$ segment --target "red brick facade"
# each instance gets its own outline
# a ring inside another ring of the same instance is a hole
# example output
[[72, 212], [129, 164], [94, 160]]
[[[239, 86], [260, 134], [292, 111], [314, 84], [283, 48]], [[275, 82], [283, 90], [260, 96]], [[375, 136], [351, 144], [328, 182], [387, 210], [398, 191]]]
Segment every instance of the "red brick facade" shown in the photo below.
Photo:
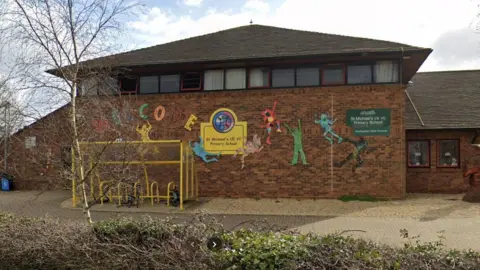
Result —
[[[143, 121], [138, 116], [138, 108], [145, 103], [149, 104], [148, 116], [152, 127], [150, 139], [176, 139], [197, 141], [200, 134], [200, 122], [208, 122], [212, 113], [222, 107], [233, 110], [240, 121], [248, 121], [248, 140], [256, 133], [262, 138], [262, 143], [265, 147], [261, 152], [249, 155], [245, 160], [246, 166], [242, 171], [240, 159], [232, 159], [230, 155], [221, 156], [218, 162], [206, 164], [196, 157], [200, 196], [241, 197], [295, 197], [299, 198], [332, 197], [348, 194], [368, 194], [380, 197], [401, 198], [405, 193], [406, 157], [404, 123], [404, 97], [403, 86], [398, 85], [376, 85], [232, 91], [154, 95], [143, 95], [121, 98], [124, 103], [129, 105], [135, 118], [129, 125], [106, 134], [96, 133], [91, 122], [100, 119], [107, 120], [112, 128], [111, 110], [118, 105], [104, 106], [102, 117], [94, 110], [95, 105], [86, 98], [82, 98], [82, 115], [85, 119], [82, 136], [89, 139], [104, 140], [120, 137], [125, 140], [139, 140], [140, 136], [134, 128]], [[68, 145], [68, 140], [56, 139], [60, 125], [58, 119], [61, 115], [42, 120], [47, 124], [38, 125], [45, 127], [55, 125], [56, 129], [49, 130], [32, 128], [17, 134], [10, 158], [19, 182], [18, 188], [57, 188], [69, 182], [59, 174], [61, 145]], [[353, 172], [351, 161], [342, 167], [331, 166], [353, 152], [354, 145], [348, 142], [331, 145], [323, 136], [323, 129], [313, 121], [315, 113], [327, 112], [338, 120], [334, 125], [334, 131], [342, 137], [356, 139], [351, 128], [346, 125], [346, 110], [351, 109], [367, 109], [371, 108], [391, 108], [391, 127], [390, 136], [365, 136], [368, 143], [375, 151], [361, 156], [365, 159], [364, 165]], [[296, 128], [298, 119], [302, 120], [303, 146], [309, 165], [291, 165], [293, 150], [293, 138], [284, 131], [280, 133], [272, 132], [272, 145], [265, 145], [266, 131], [259, 126], [264, 123], [260, 112], [272, 107], [275, 100], [279, 101], [276, 112], [281, 122]], [[163, 190], [169, 181], [178, 181], [178, 174], [167, 168], [162, 172], [157, 169], [151, 174], [160, 184]], [[58, 166], [41, 176], [42, 165], [39, 161], [53, 142], [53, 162]], [[32, 133], [37, 135], [37, 150], [25, 150], [24, 137]], [[165, 106], [166, 114], [162, 121], [153, 120], [153, 109], [160, 105]], [[198, 119], [191, 132], [183, 127], [190, 114], [196, 115]], [[95, 97], [106, 100], [118, 97]], [[50, 139], [43, 141], [46, 133]], [[30, 159], [35, 161], [22, 162]]]
[[[407, 140], [428, 140], [430, 143], [430, 168], [407, 168], [407, 192], [412, 193], [458, 193], [465, 192], [468, 187], [463, 178], [464, 168], [465, 164], [469, 168], [476, 166], [480, 166], [480, 156], [476, 157], [480, 153], [479, 149], [474, 148], [471, 144], [475, 136], [475, 132], [471, 130], [409, 130], [407, 133]], [[437, 146], [438, 140], [459, 140], [460, 149], [459, 153], [460, 157], [460, 168], [448, 168], [438, 167], [438, 148]]]

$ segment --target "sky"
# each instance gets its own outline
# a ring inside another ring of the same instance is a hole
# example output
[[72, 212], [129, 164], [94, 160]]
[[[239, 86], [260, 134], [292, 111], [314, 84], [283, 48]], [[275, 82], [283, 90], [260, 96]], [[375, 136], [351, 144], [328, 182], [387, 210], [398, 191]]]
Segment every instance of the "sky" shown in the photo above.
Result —
[[126, 48], [141, 48], [249, 24], [250, 20], [255, 24], [259, 24], [304, 30], [393, 41], [415, 46], [433, 48], [433, 52], [419, 71], [457, 70], [466, 69], [480, 69], [480, 31], [478, 31], [479, 21], [477, 15], [480, 11], [478, 0], [364, 0], [232, 0], [144, 0], [145, 8], [141, 14], [127, 22], [128, 30], [133, 34], [124, 42]]

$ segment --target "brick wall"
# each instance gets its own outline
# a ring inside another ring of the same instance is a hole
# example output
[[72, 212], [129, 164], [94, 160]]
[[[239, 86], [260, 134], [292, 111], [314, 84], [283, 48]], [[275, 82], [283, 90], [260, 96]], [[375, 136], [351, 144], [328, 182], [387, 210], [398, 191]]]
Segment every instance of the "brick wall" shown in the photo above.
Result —
[[[480, 156], [477, 157], [480, 153], [479, 149], [472, 147], [471, 142], [475, 135], [474, 130], [409, 130], [407, 133], [407, 140], [413, 140], [417, 139], [426, 140], [430, 140], [430, 144], [431, 168], [408, 168], [406, 181], [407, 185], [407, 192], [412, 193], [458, 193], [465, 192], [468, 186], [463, 180], [464, 164], [469, 168], [476, 166], [480, 166]], [[438, 156], [437, 149], [437, 140], [443, 139], [455, 139], [460, 141], [460, 168], [445, 168], [437, 167], [437, 160]]]
[[[138, 116], [138, 108], [145, 103], [149, 104], [147, 115], [152, 126], [150, 139], [176, 139], [197, 141], [200, 134], [200, 122], [208, 122], [211, 114], [222, 106], [235, 111], [239, 121], [248, 121], [248, 135], [249, 141], [254, 133], [260, 136], [265, 147], [262, 152], [248, 156], [246, 160], [246, 169], [240, 170], [240, 159], [232, 159], [230, 155], [221, 156], [219, 162], [206, 164], [198, 158], [196, 160], [201, 196], [254, 197], [334, 197], [346, 194], [368, 194], [376, 196], [398, 198], [405, 194], [405, 135], [403, 127], [404, 101], [404, 94], [400, 85], [369, 85], [292, 89], [270, 89], [266, 90], [171, 94], [165, 95], [142, 95], [122, 98], [107, 105], [107, 97], [98, 98], [94, 101], [82, 99], [82, 115], [85, 119], [84, 138], [90, 140], [108, 140], [120, 137], [125, 140], [139, 140], [140, 136], [135, 130], [136, 125], [143, 122]], [[371, 147], [377, 149], [371, 153], [362, 155], [366, 162], [361, 167], [352, 172], [351, 162], [342, 167], [336, 167], [331, 164], [340, 161], [353, 151], [353, 145], [347, 142], [331, 145], [323, 136], [323, 131], [320, 126], [314, 123], [314, 113], [326, 112], [338, 119], [334, 126], [334, 131], [342, 137], [357, 139], [345, 122], [347, 109], [367, 109], [370, 108], [392, 108], [390, 136], [369, 136], [365, 137]], [[290, 164], [293, 153], [293, 138], [289, 134], [272, 131], [272, 145], [265, 145], [266, 131], [259, 126], [263, 123], [261, 112], [273, 106], [274, 100], [278, 101], [276, 114], [281, 122], [296, 128], [298, 119], [302, 120], [303, 138], [303, 146], [309, 165], [302, 165], [300, 160], [296, 167]], [[168, 181], [178, 181], [178, 173], [174, 167], [151, 169], [149, 173], [164, 188]], [[123, 112], [123, 107], [128, 107], [135, 119], [118, 127], [112, 123], [111, 111], [114, 107]], [[96, 132], [90, 123], [99, 119], [109, 121], [110, 131], [104, 132]], [[160, 105], [165, 106], [166, 114], [162, 121], [153, 120], [153, 109]], [[190, 132], [183, 127], [190, 114], [195, 114], [199, 119]], [[27, 187], [35, 187], [36, 183], [44, 183], [44, 181], [31, 179]], [[52, 187], [57, 185], [53, 183], [48, 184]]]

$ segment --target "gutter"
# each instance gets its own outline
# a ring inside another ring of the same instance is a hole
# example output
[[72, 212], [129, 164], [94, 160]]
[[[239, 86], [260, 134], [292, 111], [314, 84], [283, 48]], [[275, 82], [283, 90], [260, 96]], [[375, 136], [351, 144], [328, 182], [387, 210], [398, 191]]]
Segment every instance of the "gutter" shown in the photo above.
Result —
[[408, 87], [407, 85], [407, 88], [404, 90], [411, 104], [415, 111], [417, 116], [421, 123], [422, 127], [425, 126], [425, 125], [416, 107], [407, 90]]

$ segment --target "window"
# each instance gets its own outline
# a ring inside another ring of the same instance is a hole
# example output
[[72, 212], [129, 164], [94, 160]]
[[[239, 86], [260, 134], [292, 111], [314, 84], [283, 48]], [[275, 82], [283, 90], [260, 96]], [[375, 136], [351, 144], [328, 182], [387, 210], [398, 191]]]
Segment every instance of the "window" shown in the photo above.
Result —
[[210, 91], [211, 90], [223, 90], [224, 86], [224, 77], [223, 70], [209, 70], [204, 72], [204, 90]]
[[120, 79], [120, 91], [123, 93], [136, 93], [137, 91], [137, 80], [138, 79], [129, 77], [130, 78], [124, 77]]
[[457, 140], [438, 140], [437, 143], [437, 155], [438, 153], [437, 167], [451, 167], [458, 168], [459, 166], [459, 141]]
[[295, 85], [295, 70], [293, 69], [273, 69], [272, 72], [272, 87], [294, 87]]
[[29, 136], [31, 137], [26, 137], [25, 140], [25, 148], [28, 149], [32, 148], [36, 146], [36, 137], [34, 136]]
[[325, 85], [337, 85], [344, 84], [345, 82], [345, 71], [343, 66], [339, 65], [334, 65], [336, 66], [327, 66], [322, 69], [322, 84]]
[[186, 91], [188, 91], [201, 90], [202, 86], [202, 74], [199, 72], [189, 72], [191, 73], [187, 73], [183, 74], [181, 85], [181, 90]]
[[225, 77], [226, 89], [245, 89], [246, 87], [246, 74], [245, 69], [228, 69], [226, 72]]
[[348, 84], [363, 84], [372, 83], [372, 69], [371, 65], [350, 65], [352, 66], [348, 66], [347, 76], [347, 80]]
[[375, 64], [374, 69], [374, 79], [375, 83], [394, 83], [399, 82], [399, 72], [398, 67], [399, 69], [398, 63], [394, 61], [380, 61]]
[[174, 75], [164, 75], [160, 76], [160, 92], [163, 93], [179, 92], [180, 86], [180, 75], [176, 74]]
[[269, 79], [270, 75], [270, 72], [268, 68], [253, 68], [249, 70], [249, 88], [265, 88], [270, 87]]
[[426, 140], [422, 141], [409, 141], [408, 144], [408, 166], [411, 167], [430, 167], [430, 142]]
[[297, 68], [296, 71], [296, 86], [318, 86], [320, 83], [320, 75], [319, 68]]
[[149, 76], [147, 77], [140, 77], [140, 83], [139, 90], [140, 94], [145, 94], [158, 93], [159, 83], [158, 76]]

